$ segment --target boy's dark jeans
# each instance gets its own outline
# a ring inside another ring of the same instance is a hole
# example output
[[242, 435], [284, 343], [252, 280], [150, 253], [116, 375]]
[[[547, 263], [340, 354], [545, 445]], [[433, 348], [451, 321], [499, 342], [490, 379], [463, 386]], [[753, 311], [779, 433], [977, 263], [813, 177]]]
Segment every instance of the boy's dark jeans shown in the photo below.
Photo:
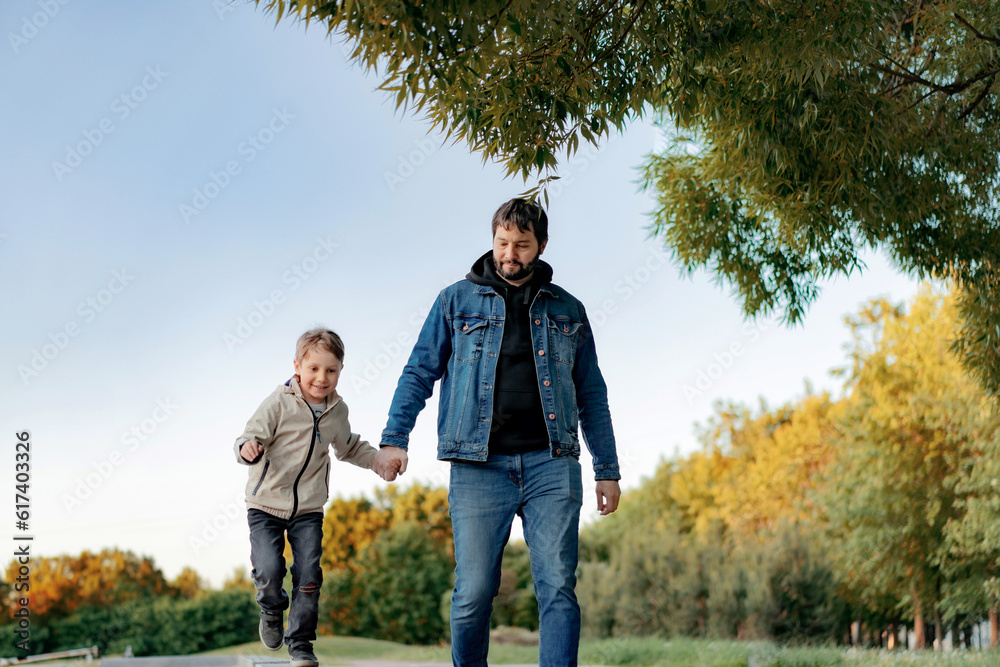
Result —
[[[256, 509], [248, 509], [248, 522], [250, 531], [252, 578], [257, 591], [256, 600], [262, 611], [278, 615], [289, 608], [284, 643], [289, 646], [315, 640], [318, 615], [318, 601], [323, 577], [320, 564], [323, 516], [322, 512], [309, 513], [285, 520]], [[291, 605], [283, 584], [286, 569], [283, 555], [286, 530], [293, 557]]]

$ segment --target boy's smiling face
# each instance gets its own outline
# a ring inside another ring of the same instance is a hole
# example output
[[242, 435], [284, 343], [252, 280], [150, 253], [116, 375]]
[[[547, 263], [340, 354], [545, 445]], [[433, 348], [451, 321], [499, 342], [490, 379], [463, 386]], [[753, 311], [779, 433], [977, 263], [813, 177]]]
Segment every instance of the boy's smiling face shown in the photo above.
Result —
[[303, 395], [309, 403], [320, 404], [335, 391], [343, 364], [332, 352], [317, 347], [307, 351], [302, 360], [294, 360], [295, 368]]

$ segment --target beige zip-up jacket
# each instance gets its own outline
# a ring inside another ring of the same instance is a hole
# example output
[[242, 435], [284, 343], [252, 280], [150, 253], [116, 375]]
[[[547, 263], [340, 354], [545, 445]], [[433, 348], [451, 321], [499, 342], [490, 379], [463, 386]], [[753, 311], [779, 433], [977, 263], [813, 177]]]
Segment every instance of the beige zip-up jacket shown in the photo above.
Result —
[[[247, 509], [255, 508], [280, 518], [287, 519], [310, 512], [322, 512], [329, 497], [330, 465], [329, 446], [333, 447], [336, 458], [370, 470], [377, 450], [350, 430], [347, 406], [336, 392], [327, 398], [327, 408], [317, 420], [303, 396], [297, 377], [293, 377], [264, 400], [249, 421], [243, 434], [235, 442], [236, 461], [250, 466], [246, 492]], [[240, 445], [252, 439], [260, 443], [265, 449], [254, 463], [248, 464], [240, 454]], [[315, 429], [319, 430], [321, 445], [316, 442]]]

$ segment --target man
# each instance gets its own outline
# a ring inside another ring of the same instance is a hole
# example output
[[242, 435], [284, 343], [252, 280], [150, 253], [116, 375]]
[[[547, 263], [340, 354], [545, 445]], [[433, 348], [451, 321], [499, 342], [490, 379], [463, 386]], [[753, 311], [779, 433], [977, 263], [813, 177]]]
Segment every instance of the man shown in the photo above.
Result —
[[492, 600], [499, 590], [502, 554], [515, 514], [522, 519], [539, 609], [540, 666], [576, 665], [580, 630], [580, 612], [575, 592], [582, 487], [578, 430], [581, 426], [594, 461], [598, 510], [606, 516], [618, 509], [620, 475], [604, 380], [598, 367], [593, 335], [582, 303], [551, 282], [552, 268], [539, 259], [547, 244], [547, 216], [537, 205], [515, 198], [501, 206], [493, 217], [493, 250], [478, 258], [467, 278], [444, 289], [432, 307], [397, 386], [373, 469], [388, 480], [406, 470], [408, 437], [437, 380], [441, 379], [438, 426], [438, 458], [451, 461], [449, 500], [457, 565], [451, 612], [453, 664], [458, 667], [486, 665]]

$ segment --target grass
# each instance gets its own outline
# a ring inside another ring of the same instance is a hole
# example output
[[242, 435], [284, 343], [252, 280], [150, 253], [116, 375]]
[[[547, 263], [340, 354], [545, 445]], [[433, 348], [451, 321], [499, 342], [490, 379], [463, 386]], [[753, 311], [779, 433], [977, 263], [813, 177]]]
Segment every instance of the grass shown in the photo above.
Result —
[[[628, 639], [585, 640], [580, 644], [580, 665], [678, 667], [873, 667], [905, 666], [964, 667], [970, 666], [1000, 667], [1000, 651], [962, 651], [945, 653], [900, 651], [889, 653], [884, 651], [847, 649], [836, 647], [780, 647], [769, 642], [741, 642], [725, 640], [632, 638]], [[375, 660], [451, 664], [448, 646], [421, 647], [361, 638], [320, 637], [314, 646], [322, 665], [342, 665], [354, 660]], [[492, 642], [489, 657], [490, 664], [537, 664], [537, 647]], [[256, 642], [209, 652], [204, 655], [260, 655], [283, 656], [284, 652], [268, 653]]]

